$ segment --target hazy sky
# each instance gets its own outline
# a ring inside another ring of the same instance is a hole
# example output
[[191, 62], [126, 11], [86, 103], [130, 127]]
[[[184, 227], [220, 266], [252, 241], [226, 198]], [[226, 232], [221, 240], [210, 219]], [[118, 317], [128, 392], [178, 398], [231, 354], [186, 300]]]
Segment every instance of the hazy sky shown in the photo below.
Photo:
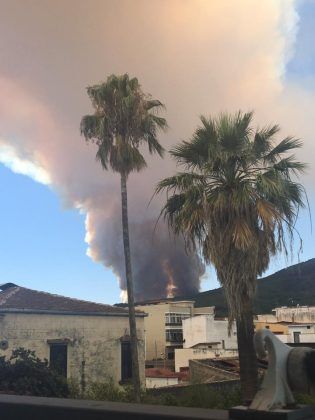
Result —
[[[306, 142], [300, 158], [310, 164], [308, 175], [303, 179], [309, 195], [312, 215], [315, 221], [315, 196], [313, 184], [315, 176], [313, 126], [315, 115], [314, 77], [315, 63], [315, 2], [311, 0], [300, 1], [286, 0], [133, 0], [0, 0], [0, 149], [2, 198], [0, 226], [3, 240], [0, 245], [0, 283], [9, 281], [28, 287], [86, 299], [112, 303], [118, 301], [120, 292], [115, 274], [109, 267], [105, 268], [102, 263], [109, 265], [112, 249], [118, 257], [121, 249], [120, 242], [109, 241], [113, 214], [119, 201], [119, 178], [101, 171], [94, 159], [95, 149], [85, 144], [78, 131], [81, 116], [92, 111], [84, 87], [105, 79], [109, 74], [127, 72], [138, 77], [144, 89], [167, 105], [166, 115], [171, 129], [160, 138], [166, 148], [182, 139], [188, 139], [196, 126], [200, 114], [213, 115], [221, 111], [256, 110], [255, 124], [280, 123], [283, 136], [294, 134]], [[171, 163], [153, 158], [145, 173], [130, 178], [131, 221], [146, 220], [156, 216], [160, 203], [156, 201], [149, 210], [146, 205], [156, 181], [175, 170]], [[302, 211], [297, 225], [304, 240], [304, 252], [300, 258], [304, 260], [315, 256], [314, 236], [311, 232], [307, 211]], [[212, 273], [202, 284], [203, 289], [218, 287]], [[281, 257], [272, 263], [269, 272], [284, 267], [286, 262]], [[137, 242], [135, 249], [139, 256], [144, 250]]]

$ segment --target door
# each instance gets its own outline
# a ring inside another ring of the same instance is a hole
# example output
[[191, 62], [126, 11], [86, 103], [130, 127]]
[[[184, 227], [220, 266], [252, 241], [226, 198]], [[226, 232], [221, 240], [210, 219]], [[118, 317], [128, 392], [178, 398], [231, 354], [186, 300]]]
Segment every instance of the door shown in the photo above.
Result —
[[57, 344], [50, 344], [50, 367], [61, 375], [65, 377], [66, 379], [67, 375], [67, 344], [55, 343]]
[[293, 333], [294, 335], [294, 343], [300, 343], [300, 332], [295, 332]]
[[122, 381], [126, 381], [132, 378], [132, 364], [131, 349], [131, 345], [130, 341], [122, 341], [121, 344], [121, 379]]

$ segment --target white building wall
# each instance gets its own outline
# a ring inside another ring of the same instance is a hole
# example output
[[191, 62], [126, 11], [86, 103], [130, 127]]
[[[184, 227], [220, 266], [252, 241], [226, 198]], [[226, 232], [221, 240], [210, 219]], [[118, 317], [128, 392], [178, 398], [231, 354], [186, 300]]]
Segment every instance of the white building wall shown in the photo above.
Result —
[[289, 344], [297, 343], [296, 342], [294, 333], [298, 333], [299, 341], [297, 342], [306, 344], [309, 343], [315, 343], [315, 325], [310, 325], [304, 324], [306, 325], [289, 325], [288, 327], [289, 333], [287, 334], [278, 334], [276, 335], [278, 339], [284, 343]]
[[228, 320], [215, 320], [213, 315], [200, 315], [183, 320], [183, 328], [184, 348], [190, 348], [201, 343], [221, 343], [221, 347], [227, 349], [237, 349], [236, 325], [233, 323], [231, 335], [228, 334]]

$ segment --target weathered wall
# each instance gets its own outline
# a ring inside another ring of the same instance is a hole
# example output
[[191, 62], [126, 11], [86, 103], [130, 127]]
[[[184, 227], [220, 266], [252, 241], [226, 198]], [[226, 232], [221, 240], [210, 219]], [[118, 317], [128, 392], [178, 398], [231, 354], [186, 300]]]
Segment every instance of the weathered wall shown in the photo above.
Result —
[[278, 321], [294, 322], [299, 323], [315, 323], [315, 306], [311, 307], [283, 307], [274, 309], [276, 317]]
[[[33, 314], [8, 313], [0, 315], [0, 340], [4, 339], [8, 340], [9, 347], [6, 351], [0, 350], [0, 355], [10, 355], [13, 349], [21, 347], [35, 351], [37, 356], [42, 359], [47, 358], [49, 361], [49, 346], [46, 340], [63, 339], [69, 339], [68, 350], [68, 377], [73, 379], [80, 383], [84, 377], [87, 384], [90, 381], [103, 381], [110, 377], [117, 383], [121, 380], [121, 346], [120, 337], [128, 334], [129, 328], [128, 317], [118, 316], [90, 316], [68, 315]], [[141, 371], [141, 378], [144, 384], [144, 318], [137, 318], [137, 325], [139, 340], [139, 355]]]
[[256, 316], [256, 320], [259, 322], [271, 323], [275, 323], [278, 322], [276, 316], [273, 314], [259, 314], [257, 315]]
[[230, 380], [239, 378], [239, 375], [228, 371], [204, 364], [196, 360], [189, 360], [190, 383], [195, 383], [212, 382]]
[[189, 365], [189, 360], [197, 360], [213, 358], [217, 358], [236, 357], [239, 355], [237, 350], [211, 349], [199, 348], [191, 348], [187, 349], [186, 348], [182, 349], [175, 349], [175, 372], [179, 372], [181, 368], [188, 367]]

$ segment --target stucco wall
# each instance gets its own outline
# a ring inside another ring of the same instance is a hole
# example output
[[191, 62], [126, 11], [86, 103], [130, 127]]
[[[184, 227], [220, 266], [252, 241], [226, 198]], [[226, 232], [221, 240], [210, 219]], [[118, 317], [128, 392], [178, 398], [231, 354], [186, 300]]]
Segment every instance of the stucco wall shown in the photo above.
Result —
[[237, 349], [236, 327], [234, 322], [232, 328], [231, 335], [228, 334], [228, 321], [224, 320], [215, 320], [213, 315], [201, 315], [183, 320], [183, 326], [184, 348], [189, 348], [199, 344], [200, 343], [212, 343], [219, 342], [226, 349]]
[[[6, 351], [0, 350], [0, 355], [10, 355], [13, 349], [21, 347], [35, 351], [37, 356], [42, 359], [49, 358], [50, 349], [47, 340], [62, 339], [69, 339], [68, 350], [68, 377], [73, 379], [80, 383], [84, 377], [87, 384], [90, 381], [103, 381], [110, 376], [117, 384], [121, 379], [121, 345], [120, 338], [129, 332], [128, 317], [114, 316], [91, 316], [36, 314], [0, 314], [0, 340], [4, 339], [8, 340], [9, 347]], [[144, 318], [137, 318], [137, 325], [139, 340], [139, 359], [141, 370], [141, 378], [144, 384]]]

